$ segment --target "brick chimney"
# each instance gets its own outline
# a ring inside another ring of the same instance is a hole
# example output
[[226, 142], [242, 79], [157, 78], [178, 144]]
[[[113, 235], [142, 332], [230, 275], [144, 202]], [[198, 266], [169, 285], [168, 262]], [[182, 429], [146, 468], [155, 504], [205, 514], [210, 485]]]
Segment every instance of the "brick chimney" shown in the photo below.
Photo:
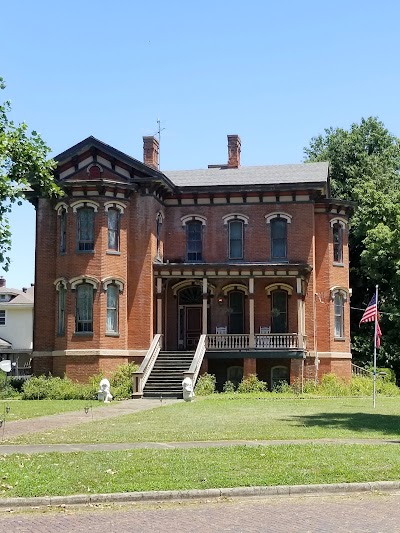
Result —
[[239, 168], [240, 166], [241, 141], [239, 135], [228, 135], [228, 165], [227, 163], [228, 168]]
[[157, 170], [158, 170], [159, 156], [159, 143], [157, 139], [153, 136], [143, 136], [143, 160], [145, 164]]
[[0, 287], [5, 287], [6, 285], [6, 281], [4, 277], [2, 275], [0, 278]]

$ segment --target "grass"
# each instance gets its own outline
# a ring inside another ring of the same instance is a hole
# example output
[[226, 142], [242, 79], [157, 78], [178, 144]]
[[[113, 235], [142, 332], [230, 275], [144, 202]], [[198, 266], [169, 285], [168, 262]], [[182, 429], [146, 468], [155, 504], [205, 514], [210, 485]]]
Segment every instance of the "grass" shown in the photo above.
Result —
[[267, 485], [277, 485], [396, 480], [400, 478], [400, 455], [396, 445], [287, 445], [271, 447], [254, 447], [237, 446], [230, 448], [172, 450], [134, 450], [127, 452], [110, 452], [22, 455], [0, 456], [0, 497], [15, 497], [162, 490], [175, 490]]
[[[91, 405], [95, 407], [103, 404], [95, 400], [91, 402], [87, 400], [6, 400], [4, 401], [0, 401], [0, 418], [2, 419], [6, 418], [7, 421], [13, 421], [57, 414], [66, 412], [83, 410], [85, 406]], [[8, 414], [5, 410], [6, 406], [11, 407]]]
[[286, 399], [229, 399], [221, 395], [196, 401], [192, 403], [180, 403], [134, 414], [109, 419], [100, 424], [96, 422], [88, 423], [44, 433], [19, 437], [12, 441], [21, 443], [89, 443], [136, 442], [154, 441], [159, 442], [214, 440], [247, 440], [343, 438], [400, 438], [400, 399], [378, 397], [377, 408], [373, 410], [371, 398], [303, 399], [292, 400]]

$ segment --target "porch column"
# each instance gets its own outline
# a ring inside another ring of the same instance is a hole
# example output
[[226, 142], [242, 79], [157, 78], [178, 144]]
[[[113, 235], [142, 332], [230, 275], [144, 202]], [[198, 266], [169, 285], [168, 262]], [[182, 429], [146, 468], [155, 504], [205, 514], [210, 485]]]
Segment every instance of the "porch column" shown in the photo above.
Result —
[[156, 281], [156, 288], [157, 292], [156, 296], [157, 300], [157, 326], [156, 333], [158, 334], [162, 334], [162, 302], [162, 278], [158, 277]]
[[250, 277], [249, 280], [249, 348], [252, 349], [255, 347], [255, 341], [254, 318], [254, 278]]
[[298, 325], [297, 327], [299, 344], [299, 348], [304, 348], [304, 336], [305, 332], [304, 323], [304, 303], [303, 299], [302, 280], [301, 278], [297, 278], [296, 281], [297, 303], [297, 321]]
[[203, 334], [207, 334], [207, 323], [208, 317], [207, 317], [208, 295], [208, 289], [207, 278], [203, 278], [202, 286], [203, 288], [202, 293], [203, 291], [202, 312], [202, 332]]

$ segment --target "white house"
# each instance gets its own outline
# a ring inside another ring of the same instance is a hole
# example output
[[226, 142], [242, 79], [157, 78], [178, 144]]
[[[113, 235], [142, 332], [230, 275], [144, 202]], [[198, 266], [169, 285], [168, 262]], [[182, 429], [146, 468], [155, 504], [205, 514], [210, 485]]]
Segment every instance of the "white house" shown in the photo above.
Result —
[[34, 286], [20, 290], [6, 287], [6, 280], [0, 276], [0, 360], [9, 359], [12, 363], [12, 368], [11, 375], [18, 376], [25, 376], [30, 374], [31, 361], [33, 342], [33, 318], [34, 296]]

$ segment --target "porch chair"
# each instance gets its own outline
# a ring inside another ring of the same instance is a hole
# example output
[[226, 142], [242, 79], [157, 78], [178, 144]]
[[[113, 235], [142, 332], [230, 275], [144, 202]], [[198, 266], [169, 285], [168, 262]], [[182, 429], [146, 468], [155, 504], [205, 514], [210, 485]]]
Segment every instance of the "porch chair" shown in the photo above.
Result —
[[270, 339], [266, 336], [271, 333], [271, 327], [269, 326], [260, 326], [260, 336], [257, 337], [257, 341], [256, 346], [258, 348], [268, 348], [270, 345]]
[[216, 334], [227, 334], [227, 327], [216, 327]]

